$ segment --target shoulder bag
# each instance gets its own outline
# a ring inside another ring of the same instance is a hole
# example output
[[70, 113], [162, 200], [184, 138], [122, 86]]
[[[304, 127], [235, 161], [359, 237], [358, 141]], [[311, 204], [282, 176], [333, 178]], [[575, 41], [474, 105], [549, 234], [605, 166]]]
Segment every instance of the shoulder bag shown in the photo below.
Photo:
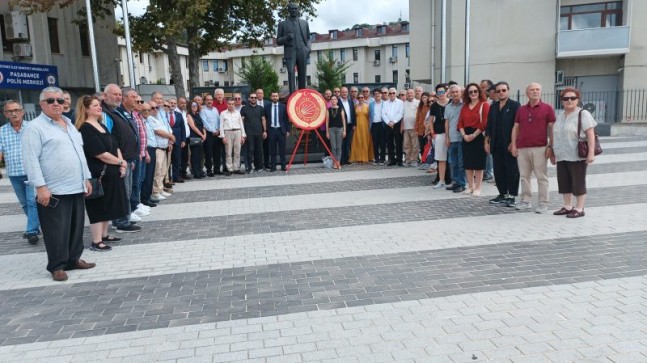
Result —
[[99, 178], [93, 178], [88, 180], [90, 183], [92, 187], [92, 193], [85, 197], [87, 199], [94, 199], [99, 198], [104, 196], [104, 190], [101, 182], [106, 170], [107, 166], [104, 162], [104, 166]]
[[[585, 134], [584, 138], [580, 137], [582, 125], [581, 126], [582, 111], [584, 110], [580, 110], [578, 114], [578, 129], [577, 133], [578, 135], [578, 142], [577, 146], [578, 156], [581, 158], [587, 158], [589, 153], [588, 141]], [[594, 149], [594, 155], [600, 155], [603, 151], [601, 147], [597, 133], [596, 132], [594, 138], [595, 142]]]

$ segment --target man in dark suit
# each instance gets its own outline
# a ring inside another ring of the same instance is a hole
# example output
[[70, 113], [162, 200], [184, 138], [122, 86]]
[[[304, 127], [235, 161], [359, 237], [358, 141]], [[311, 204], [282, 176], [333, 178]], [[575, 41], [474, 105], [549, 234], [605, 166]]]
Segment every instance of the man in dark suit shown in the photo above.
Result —
[[291, 1], [288, 5], [289, 18], [279, 23], [277, 34], [277, 44], [284, 46], [284, 56], [287, 67], [289, 91], [291, 95], [295, 90], [295, 80], [294, 69], [296, 64], [298, 72], [298, 89], [306, 88], [306, 62], [310, 51], [309, 34], [310, 35], [308, 22], [299, 18], [299, 6], [295, 3]]
[[349, 160], [352, 141], [353, 136], [356, 125], [356, 118], [355, 105], [353, 100], [349, 96], [349, 91], [347, 87], [341, 87], [340, 97], [338, 103], [340, 107], [343, 107], [346, 115], [346, 136], [342, 142], [342, 156], [340, 161], [342, 165], [347, 165], [351, 164]]
[[184, 180], [181, 176], [181, 160], [182, 148], [185, 147], [187, 135], [186, 136], [185, 122], [181, 112], [176, 111], [176, 99], [174, 98], [169, 99], [170, 108], [164, 110], [168, 112], [168, 118], [170, 127], [175, 138], [175, 142], [173, 145], [171, 152], [171, 165], [172, 163], [171, 171], [172, 181], [178, 183], [184, 183]]
[[495, 87], [496, 94], [499, 100], [493, 103], [488, 114], [488, 120], [485, 135], [485, 151], [493, 156], [495, 180], [499, 195], [489, 201], [492, 204], [504, 205], [508, 207], [515, 207], [516, 203], [515, 198], [518, 194], [520, 178], [520, 174], [517, 162], [517, 158], [513, 156], [508, 148], [511, 143], [512, 130], [515, 123], [515, 116], [520, 106], [519, 102], [509, 99], [509, 87], [507, 83], [502, 81], [497, 83]]
[[286, 157], [285, 153], [286, 145], [286, 139], [289, 135], [290, 125], [288, 121], [287, 110], [286, 106], [279, 102], [279, 96], [278, 92], [271, 92], [271, 103], [264, 108], [265, 115], [269, 132], [270, 164], [270, 171], [272, 172], [276, 171], [276, 162], [277, 150], [280, 155], [281, 170], [286, 170]]
[[[270, 163], [269, 140], [269, 134], [268, 137], [263, 140], [262, 151], [263, 149], [263, 162], [265, 170], [269, 170], [271, 166]], [[255, 92], [257, 96], [257, 104], [265, 109], [271, 105], [271, 101], [264, 99], [264, 90], [260, 88]]]

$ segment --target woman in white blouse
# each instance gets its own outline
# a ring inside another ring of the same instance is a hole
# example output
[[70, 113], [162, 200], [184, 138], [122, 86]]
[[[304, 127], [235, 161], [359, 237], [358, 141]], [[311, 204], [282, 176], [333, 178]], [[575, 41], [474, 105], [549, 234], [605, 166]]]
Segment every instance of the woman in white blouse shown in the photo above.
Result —
[[[595, 161], [594, 151], [595, 137], [594, 129], [597, 124], [590, 113], [578, 106], [581, 95], [579, 90], [570, 87], [563, 90], [560, 94], [563, 110], [558, 116], [553, 128], [553, 156], [550, 163], [556, 164], [558, 187], [559, 192], [563, 197], [563, 206], [552, 214], [561, 216], [566, 215], [567, 218], [577, 218], [585, 216], [584, 207], [586, 196], [586, 175], [587, 165]], [[578, 156], [577, 145], [580, 137], [586, 138], [590, 151], [585, 159]], [[582, 134], [578, 136], [578, 120], [581, 116]], [[573, 207], [572, 200], [575, 195], [576, 203]]]

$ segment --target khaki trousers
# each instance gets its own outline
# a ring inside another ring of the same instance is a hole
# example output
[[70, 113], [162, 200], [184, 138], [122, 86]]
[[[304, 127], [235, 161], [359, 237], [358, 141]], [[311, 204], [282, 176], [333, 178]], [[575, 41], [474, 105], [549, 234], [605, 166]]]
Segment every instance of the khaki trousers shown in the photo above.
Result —
[[405, 154], [405, 162], [408, 163], [418, 160], [419, 148], [419, 142], [417, 132], [413, 129], [409, 130], [404, 130], [403, 135], [403, 146]]
[[518, 156], [517, 161], [520, 175], [521, 195], [521, 201], [530, 203], [532, 199], [532, 189], [531, 185], [532, 173], [534, 173], [538, 186], [538, 205], [547, 205], [549, 201], [549, 184], [547, 174], [547, 160], [545, 156], [546, 147], [531, 147], [529, 148], [522, 148], [518, 149]]
[[241, 136], [242, 134], [240, 130], [235, 131], [225, 131], [225, 137], [227, 140], [227, 144], [225, 145], [226, 153], [226, 164], [229, 171], [238, 171], [240, 167]]
[[168, 150], [156, 149], [156, 160], [154, 176], [153, 185], [153, 193], [158, 194], [162, 192], [164, 188], [164, 180], [168, 172], [169, 164], [169, 154]]

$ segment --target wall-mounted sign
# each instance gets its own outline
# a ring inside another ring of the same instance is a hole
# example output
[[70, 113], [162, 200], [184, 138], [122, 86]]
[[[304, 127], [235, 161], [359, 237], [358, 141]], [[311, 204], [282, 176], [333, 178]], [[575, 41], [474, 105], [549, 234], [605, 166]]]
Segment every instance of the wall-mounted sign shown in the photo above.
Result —
[[41, 90], [49, 86], [58, 86], [58, 75], [56, 66], [33, 64], [26, 63], [6, 62], [0, 61], [0, 89], [32, 89]]

